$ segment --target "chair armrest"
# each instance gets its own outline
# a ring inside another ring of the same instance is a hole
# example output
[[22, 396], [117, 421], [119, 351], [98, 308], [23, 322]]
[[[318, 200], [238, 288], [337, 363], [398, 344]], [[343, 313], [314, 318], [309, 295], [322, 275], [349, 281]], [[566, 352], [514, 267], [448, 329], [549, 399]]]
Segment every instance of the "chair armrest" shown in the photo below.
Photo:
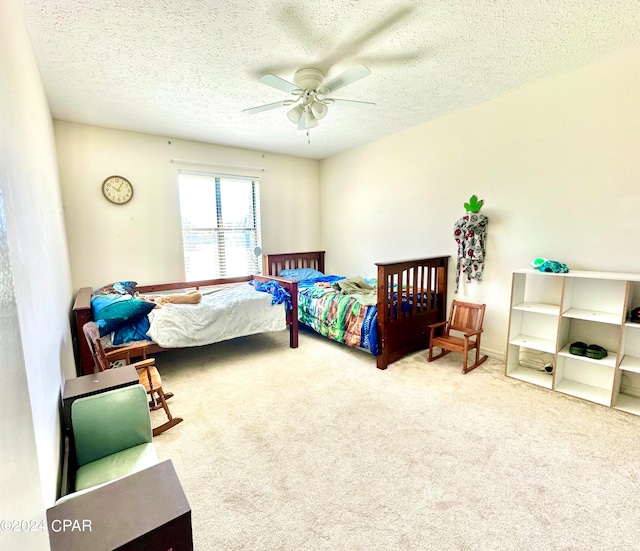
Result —
[[442, 335], [447, 334], [449, 321], [443, 321], [441, 322], [436, 322], [438, 323], [428, 325], [429, 332], [429, 336], [430, 340], [434, 339], [435, 338], [435, 334], [437, 329], [444, 326], [444, 330], [440, 332]]
[[130, 365], [136, 369], [136, 370], [143, 369], [150, 367], [155, 365], [155, 358], [151, 358], [149, 359], [143, 360], [139, 362], [136, 362]]
[[160, 390], [162, 386], [162, 381], [159, 373], [155, 365], [155, 358], [151, 358], [130, 365], [135, 368], [138, 374], [140, 382], [146, 389], [148, 391]]
[[483, 329], [477, 329], [479, 330], [465, 332], [464, 335], [467, 338], [472, 336], [477, 335], [483, 332]]
[[106, 353], [106, 356], [109, 361], [126, 360], [129, 364], [132, 356], [141, 356], [146, 361], [146, 349], [153, 343], [149, 342], [150, 343], [139, 343], [114, 349]]

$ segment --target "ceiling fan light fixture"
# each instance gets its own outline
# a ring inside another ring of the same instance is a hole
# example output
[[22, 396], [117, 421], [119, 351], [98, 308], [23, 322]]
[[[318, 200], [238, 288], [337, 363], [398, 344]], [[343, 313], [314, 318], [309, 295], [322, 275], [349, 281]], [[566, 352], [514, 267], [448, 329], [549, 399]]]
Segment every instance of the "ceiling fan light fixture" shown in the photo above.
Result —
[[323, 103], [319, 101], [314, 101], [311, 106], [311, 110], [315, 119], [320, 120], [325, 117], [328, 112], [328, 106]]
[[304, 107], [302, 105], [298, 105], [293, 108], [287, 112], [287, 116], [290, 121], [294, 124], [297, 124], [299, 121], [301, 116], [304, 111]]
[[313, 128], [319, 126], [319, 123], [317, 119], [313, 113], [312, 110], [308, 110], [306, 118], [305, 127], [307, 129]]

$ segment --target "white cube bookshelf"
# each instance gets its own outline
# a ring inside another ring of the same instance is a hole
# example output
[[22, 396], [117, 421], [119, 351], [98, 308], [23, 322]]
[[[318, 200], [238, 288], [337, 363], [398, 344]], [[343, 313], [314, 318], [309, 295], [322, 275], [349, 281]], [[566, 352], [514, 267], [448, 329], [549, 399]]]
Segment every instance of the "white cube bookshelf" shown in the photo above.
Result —
[[[628, 321], [629, 312], [640, 305], [640, 274], [576, 271], [563, 274], [544, 273], [533, 269], [523, 269], [513, 273], [505, 375], [552, 390], [631, 413], [640, 415], [640, 325]], [[570, 345], [577, 341], [604, 347], [609, 355], [599, 360], [570, 353]], [[545, 371], [545, 367], [553, 366], [552, 374]]]

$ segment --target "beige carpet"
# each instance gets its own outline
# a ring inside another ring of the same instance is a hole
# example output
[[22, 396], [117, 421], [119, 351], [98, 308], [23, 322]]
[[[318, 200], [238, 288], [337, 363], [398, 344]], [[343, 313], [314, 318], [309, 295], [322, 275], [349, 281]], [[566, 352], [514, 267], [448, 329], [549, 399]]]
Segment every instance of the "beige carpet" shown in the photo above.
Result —
[[[155, 439], [159, 456], [173, 461], [192, 509], [195, 549], [200, 550], [479, 550], [640, 549], [640, 418], [538, 388], [503, 376], [503, 364], [492, 359], [468, 375], [461, 375], [461, 356], [453, 354], [428, 365], [425, 352], [416, 353], [380, 372], [371, 356], [303, 332], [298, 350], [289, 349], [287, 332], [244, 338], [203, 348], [163, 353], [156, 358], [166, 387], [176, 394], [170, 402], [173, 413], [186, 421]], [[163, 415], [154, 411], [153, 420], [159, 424]]]

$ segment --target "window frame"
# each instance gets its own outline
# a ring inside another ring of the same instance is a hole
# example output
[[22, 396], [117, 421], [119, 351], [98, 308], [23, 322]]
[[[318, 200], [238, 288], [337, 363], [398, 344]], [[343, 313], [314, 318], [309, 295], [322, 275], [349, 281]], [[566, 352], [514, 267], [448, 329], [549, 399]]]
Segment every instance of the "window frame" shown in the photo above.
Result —
[[[254, 274], [260, 274], [262, 270], [261, 262], [256, 258], [255, 251], [262, 246], [261, 236], [260, 189], [260, 179], [256, 177], [188, 170], [178, 170], [178, 191], [180, 206], [181, 229], [183, 253], [183, 264], [186, 280], [201, 280], [244, 276]], [[215, 204], [211, 206], [215, 211], [215, 226], [195, 226], [184, 223], [189, 215], [184, 210], [184, 200], [182, 187], [186, 182], [181, 181], [182, 177], [191, 177], [200, 178], [204, 181], [209, 180], [214, 187]], [[250, 185], [250, 201], [247, 205], [251, 224], [247, 226], [241, 226], [225, 225], [225, 212], [223, 196], [223, 186], [230, 184], [234, 179]], [[212, 273], [207, 274], [199, 273], [191, 264], [189, 253], [195, 253], [199, 250], [188, 245], [189, 238], [200, 233], [204, 234], [208, 232], [213, 234], [210, 244], [215, 247], [215, 258]], [[226, 238], [235, 233], [249, 233], [249, 242], [246, 247], [240, 247], [244, 252], [244, 259], [245, 269], [242, 273], [230, 271], [231, 267], [228, 261], [229, 243]]]

